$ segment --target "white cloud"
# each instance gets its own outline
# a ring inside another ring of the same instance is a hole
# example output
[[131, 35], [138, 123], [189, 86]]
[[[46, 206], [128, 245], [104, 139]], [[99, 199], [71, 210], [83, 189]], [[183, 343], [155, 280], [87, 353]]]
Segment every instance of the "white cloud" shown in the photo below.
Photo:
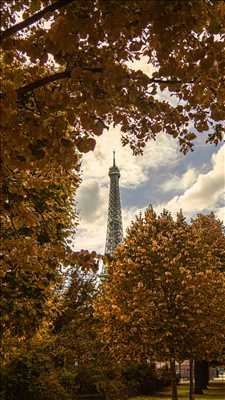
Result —
[[95, 250], [101, 253], [104, 251], [104, 247], [105, 243], [106, 235], [107, 209], [108, 205], [108, 191], [107, 187], [101, 187], [99, 183], [91, 180], [85, 180], [81, 185], [78, 191], [77, 202], [78, 202], [79, 224], [76, 237], [74, 244], [75, 248], [82, 248], [90, 250]]
[[136, 60], [132, 62], [127, 62], [126, 65], [130, 68], [136, 71], [140, 70], [144, 73], [149, 77], [151, 78], [154, 71], [155, 72], [157, 69], [150, 63], [148, 63], [148, 58], [149, 57], [145, 56], [140, 59], [141, 60]]
[[181, 176], [175, 175], [165, 181], [161, 186], [162, 190], [165, 192], [183, 190], [189, 187], [195, 182], [198, 174], [195, 168], [190, 168]]
[[218, 207], [215, 211], [215, 214], [217, 218], [218, 218], [225, 223], [225, 207], [220, 207], [219, 209]]
[[116, 149], [116, 163], [123, 172], [121, 176], [120, 185], [123, 187], [134, 187], [148, 180], [152, 172], [159, 167], [178, 162], [178, 149], [175, 140], [163, 134], [159, 134], [156, 141], [150, 141], [145, 147], [143, 156], [138, 156], [134, 157], [131, 150], [128, 146], [122, 147], [121, 142], [121, 133], [119, 127], [113, 128], [112, 127], [97, 140], [97, 144], [94, 152], [91, 152], [86, 155], [83, 160], [82, 165], [84, 180], [93, 180], [100, 183], [101, 186], [108, 184], [108, 170], [112, 163], [112, 153], [113, 149]]
[[108, 191], [106, 187], [102, 187], [98, 181], [90, 180], [85, 180], [81, 185], [78, 191], [77, 196], [77, 207], [80, 218], [86, 222], [92, 222], [99, 218], [105, 210], [105, 206], [107, 203]]
[[84, 225], [82, 221], [81, 221], [74, 244], [74, 248], [81, 249], [86, 249], [91, 251], [94, 250], [100, 253], [103, 253], [104, 251], [105, 242], [106, 238], [106, 229], [105, 220], [103, 216], [98, 218], [95, 222], [96, 223], [85, 223]]
[[[193, 184], [185, 190], [182, 195], [174, 197], [166, 203], [157, 206], [155, 210], [159, 211], [163, 208], [165, 208], [173, 212], [174, 212], [182, 208], [185, 214], [189, 214], [190, 215], [197, 212], [201, 212], [204, 210], [216, 210], [218, 202], [224, 196], [225, 186], [225, 145], [223, 145], [217, 152], [213, 154], [212, 159], [212, 166], [211, 170], [207, 173], [203, 174], [199, 174], [197, 178]], [[222, 215], [222, 210], [220, 207], [218, 210], [219, 215], [224, 219], [224, 215]]]

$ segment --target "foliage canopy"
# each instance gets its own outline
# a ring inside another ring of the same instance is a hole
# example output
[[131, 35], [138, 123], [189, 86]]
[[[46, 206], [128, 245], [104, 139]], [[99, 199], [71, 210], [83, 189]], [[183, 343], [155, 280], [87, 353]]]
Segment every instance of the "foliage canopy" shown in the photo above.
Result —
[[[2, 25], [4, 30], [1, 35], [3, 76], [2, 88], [4, 139], [4, 161], [11, 159], [10, 164], [19, 168], [34, 160], [43, 163], [45, 153], [60, 163], [67, 163], [74, 145], [83, 153], [94, 148], [96, 136], [101, 135], [105, 127], [112, 123], [121, 125], [123, 144], [129, 143], [135, 153], [140, 152], [148, 139], [155, 138], [161, 130], [177, 138], [184, 153], [191, 148], [197, 133], [190, 132], [190, 125], [194, 125], [198, 132], [208, 131], [208, 140], [217, 144], [222, 138], [223, 128], [221, 122], [224, 116], [224, 1], [194, 0], [186, 2], [179, 0], [168, 1], [164, 0], [126, 0], [122, 2], [118, 0], [98, 1], [86, 0], [40, 1], [2, 2]], [[155, 69], [152, 77], [129, 68], [129, 62], [141, 59], [144, 55]], [[158, 88], [175, 97], [175, 106], [164, 101], [158, 92]], [[32, 134], [32, 144], [28, 139]]]

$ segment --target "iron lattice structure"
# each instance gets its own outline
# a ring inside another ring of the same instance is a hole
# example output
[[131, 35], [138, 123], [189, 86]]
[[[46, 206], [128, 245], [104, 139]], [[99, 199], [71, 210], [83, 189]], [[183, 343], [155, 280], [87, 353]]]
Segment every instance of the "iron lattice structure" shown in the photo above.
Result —
[[113, 153], [113, 166], [109, 170], [110, 183], [109, 200], [108, 212], [107, 233], [106, 240], [105, 253], [112, 256], [115, 249], [118, 244], [122, 242], [123, 238], [122, 218], [120, 196], [119, 183], [120, 173], [119, 169], [116, 165], [115, 160], [115, 150]]

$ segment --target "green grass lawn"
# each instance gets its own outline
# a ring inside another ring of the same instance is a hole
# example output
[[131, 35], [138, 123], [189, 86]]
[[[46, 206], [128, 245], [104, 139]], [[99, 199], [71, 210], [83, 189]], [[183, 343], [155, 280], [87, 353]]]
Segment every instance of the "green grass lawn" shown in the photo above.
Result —
[[[204, 395], [195, 395], [195, 399], [198, 400], [225, 400], [225, 382], [224, 384], [220, 383], [213, 383], [209, 386], [208, 390], [204, 391]], [[169, 388], [156, 395], [152, 396], [141, 396], [129, 399], [132, 400], [160, 400], [158, 399], [167, 400], [171, 400], [171, 392], [170, 388]], [[188, 398], [188, 385], [186, 384], [182, 384], [178, 386], [179, 400], [187, 400]]]

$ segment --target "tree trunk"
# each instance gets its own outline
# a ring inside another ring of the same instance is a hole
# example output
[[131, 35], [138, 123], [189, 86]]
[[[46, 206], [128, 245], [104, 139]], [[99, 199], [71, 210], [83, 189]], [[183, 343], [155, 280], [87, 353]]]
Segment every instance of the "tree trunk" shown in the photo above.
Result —
[[209, 381], [209, 367], [207, 361], [197, 361], [196, 359], [195, 364], [194, 372], [195, 378], [195, 394], [203, 394], [203, 390], [207, 388]]
[[189, 363], [189, 376], [190, 380], [189, 389], [189, 400], [194, 400], [194, 392], [193, 377], [194, 361], [191, 359]]
[[195, 363], [194, 371], [195, 381], [195, 394], [203, 394], [203, 377], [201, 365], [201, 362], [196, 360]]
[[171, 381], [172, 389], [172, 400], [178, 400], [177, 387], [176, 370], [175, 358], [174, 360], [173, 358], [170, 362]]
[[209, 372], [209, 363], [206, 361], [204, 361], [204, 369], [203, 378], [204, 376], [203, 384], [203, 386], [204, 384], [203, 389], [207, 389], [207, 388], [209, 384], [209, 378], [210, 380]]

